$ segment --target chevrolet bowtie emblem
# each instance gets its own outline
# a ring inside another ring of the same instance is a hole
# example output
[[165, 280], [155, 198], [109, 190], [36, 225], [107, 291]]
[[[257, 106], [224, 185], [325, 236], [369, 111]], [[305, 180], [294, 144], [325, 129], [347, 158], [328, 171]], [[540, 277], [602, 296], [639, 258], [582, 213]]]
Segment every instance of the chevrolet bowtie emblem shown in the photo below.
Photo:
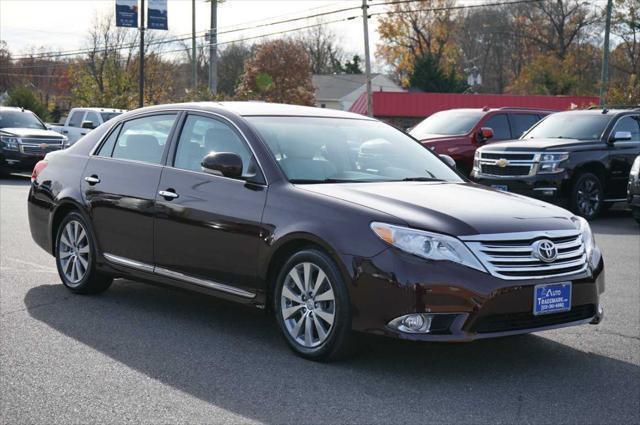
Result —
[[43, 143], [44, 144], [40, 144], [39, 147], [39, 148], [43, 150], [47, 149], [48, 145]]
[[509, 163], [510, 162], [506, 159], [502, 158], [496, 161], [496, 165], [502, 168], [506, 167]]

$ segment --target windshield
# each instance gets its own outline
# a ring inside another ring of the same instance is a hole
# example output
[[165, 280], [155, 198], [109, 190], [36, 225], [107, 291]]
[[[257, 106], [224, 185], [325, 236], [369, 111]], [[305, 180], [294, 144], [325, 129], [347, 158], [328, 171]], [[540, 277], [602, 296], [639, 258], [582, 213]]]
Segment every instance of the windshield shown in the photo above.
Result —
[[448, 110], [435, 113], [424, 120], [411, 130], [409, 134], [418, 139], [422, 139], [431, 135], [460, 135], [469, 133], [471, 130], [482, 117], [485, 113], [481, 111], [457, 110]]
[[47, 130], [45, 126], [36, 115], [29, 111], [0, 111], [0, 128], [19, 128], [42, 129]]
[[607, 115], [594, 114], [558, 113], [550, 115], [527, 133], [522, 136], [522, 139], [557, 138], [561, 138], [585, 140], [590, 140], [599, 139], [610, 121], [612, 117]]
[[408, 136], [392, 127], [377, 121], [331, 118], [301, 117], [247, 117], [265, 142], [288, 179], [293, 183], [394, 181], [415, 180], [442, 180], [458, 182], [463, 181], [457, 174], [434, 155]]
[[122, 112], [113, 112], [109, 113], [103, 112], [101, 114], [103, 122], [106, 122], [122, 114]]

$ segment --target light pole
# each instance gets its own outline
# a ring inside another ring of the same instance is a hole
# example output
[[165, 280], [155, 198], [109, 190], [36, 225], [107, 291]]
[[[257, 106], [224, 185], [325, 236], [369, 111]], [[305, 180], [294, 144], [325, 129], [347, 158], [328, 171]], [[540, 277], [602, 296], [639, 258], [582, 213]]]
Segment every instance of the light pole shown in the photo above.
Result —
[[362, 0], [363, 22], [364, 37], [365, 57], [365, 72], [366, 80], [367, 102], [367, 115], [371, 117], [373, 116], [373, 108], [372, 91], [371, 74], [370, 55], [369, 46], [368, 23], [368, 7], [366, 3], [367, 0]]
[[145, 50], [144, 44], [145, 22], [145, 0], [141, 0], [141, 6], [140, 11], [141, 15], [140, 24], [140, 42], [139, 75], [139, 106], [141, 109], [144, 105], [144, 72]]
[[601, 74], [601, 83], [599, 96], [600, 106], [604, 106], [605, 102], [605, 98], [607, 89], [608, 79], [608, 70], [609, 48], [610, 28], [611, 24], [612, 6], [612, 0], [608, 0], [606, 10], [606, 15], [605, 30], [603, 52], [603, 60]]
[[210, 25], [209, 48], [209, 89], [213, 95], [217, 95], [217, 0], [211, 0], [211, 20]]
[[196, 40], [196, 7], [195, 0], [192, 0], [192, 71], [193, 75], [192, 77], [193, 89], [197, 91], [197, 84], [198, 86], [197, 77], [197, 67], [198, 67], [197, 63]]

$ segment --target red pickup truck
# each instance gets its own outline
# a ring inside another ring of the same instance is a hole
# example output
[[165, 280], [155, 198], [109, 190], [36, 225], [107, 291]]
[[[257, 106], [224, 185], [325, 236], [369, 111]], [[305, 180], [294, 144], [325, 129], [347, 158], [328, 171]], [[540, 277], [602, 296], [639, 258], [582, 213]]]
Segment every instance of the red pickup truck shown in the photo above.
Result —
[[474, 154], [477, 148], [491, 142], [517, 139], [527, 130], [543, 117], [556, 111], [522, 108], [484, 108], [480, 109], [453, 109], [438, 112], [428, 117], [410, 130], [410, 134], [417, 139], [426, 147], [438, 154], [445, 154], [451, 156], [456, 162], [458, 169], [466, 175], [470, 175], [473, 165]]

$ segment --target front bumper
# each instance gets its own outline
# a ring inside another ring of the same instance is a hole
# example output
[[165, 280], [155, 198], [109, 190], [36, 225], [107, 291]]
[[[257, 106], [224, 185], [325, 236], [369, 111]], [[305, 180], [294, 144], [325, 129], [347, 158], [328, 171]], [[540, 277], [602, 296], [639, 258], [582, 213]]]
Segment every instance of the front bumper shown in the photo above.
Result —
[[566, 172], [554, 174], [541, 174], [523, 177], [507, 177], [489, 176], [473, 171], [471, 175], [471, 179], [480, 184], [492, 187], [502, 188], [507, 191], [519, 194], [560, 205], [567, 205], [570, 195], [570, 178]]
[[43, 159], [47, 153], [61, 149], [56, 145], [52, 145], [52, 147], [48, 147], [44, 149], [35, 150], [32, 152], [27, 153], [19, 151], [0, 149], [0, 168], [13, 171], [32, 171], [33, 168], [38, 161]]
[[[603, 314], [599, 299], [605, 285], [604, 266], [602, 260], [594, 273], [584, 272], [570, 278], [555, 278], [509, 281], [453, 263], [428, 261], [389, 249], [375, 257], [367, 259], [354, 259], [354, 276], [350, 290], [353, 309], [352, 325], [354, 330], [412, 340], [435, 341], [469, 341], [477, 339], [503, 336], [589, 323], [599, 323]], [[533, 315], [534, 285], [572, 281], [571, 311], [538, 316]], [[447, 323], [447, 329], [428, 333], [405, 333], [387, 326], [392, 319], [412, 313], [429, 313], [441, 317], [440, 323]]]

